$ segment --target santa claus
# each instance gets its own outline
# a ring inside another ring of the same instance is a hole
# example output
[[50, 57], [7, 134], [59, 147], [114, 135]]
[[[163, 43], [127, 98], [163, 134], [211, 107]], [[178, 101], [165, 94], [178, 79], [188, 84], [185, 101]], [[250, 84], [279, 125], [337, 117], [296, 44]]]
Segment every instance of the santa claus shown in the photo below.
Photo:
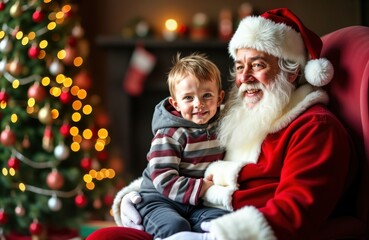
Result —
[[[299, 19], [288, 9], [275, 9], [258, 16], [247, 17], [241, 21], [229, 45], [229, 53], [234, 58], [235, 67], [231, 74], [235, 81], [219, 123], [219, 139], [227, 150], [225, 161], [213, 162], [207, 170], [207, 175], [212, 175], [214, 184], [204, 196], [204, 204], [234, 210], [232, 212], [214, 220], [204, 226], [205, 233], [179, 233], [168, 239], [213, 239], [220, 240], [243, 239], [319, 239], [321, 228], [342, 210], [343, 199], [350, 182], [351, 176], [356, 173], [352, 169], [353, 149], [349, 136], [340, 122], [327, 108], [328, 96], [320, 87], [328, 83], [333, 75], [333, 69], [329, 61], [320, 57], [322, 42], [318, 36], [305, 27]], [[91, 235], [88, 239], [153, 239], [142, 231], [139, 218], [132, 202], [139, 201], [140, 197], [132, 193], [139, 188], [140, 178], [116, 194], [113, 206], [114, 217], [117, 225], [138, 228], [122, 228], [102, 229]]]

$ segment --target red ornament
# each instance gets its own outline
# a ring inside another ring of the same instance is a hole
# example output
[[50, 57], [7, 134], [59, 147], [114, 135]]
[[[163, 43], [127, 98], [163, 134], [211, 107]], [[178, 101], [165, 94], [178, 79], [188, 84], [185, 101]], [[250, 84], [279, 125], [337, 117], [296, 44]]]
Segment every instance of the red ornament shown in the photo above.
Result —
[[77, 56], [77, 50], [74, 48], [70, 46], [67, 46], [65, 49], [66, 55], [63, 60], [62, 60], [64, 64], [68, 65], [72, 65], [74, 61], [74, 60]]
[[0, 3], [0, 11], [4, 10], [6, 8], [6, 4], [2, 1]]
[[0, 102], [5, 102], [6, 104], [9, 99], [9, 96], [6, 92], [5, 90], [1, 90], [0, 93]]
[[30, 141], [28, 135], [25, 135], [22, 142], [22, 147], [25, 148], [29, 148], [30, 146]]
[[18, 170], [20, 166], [20, 162], [18, 158], [17, 160], [17, 158], [13, 156], [14, 157], [9, 158], [8, 161], [8, 167], [10, 168], [14, 168], [12, 169]]
[[178, 28], [178, 32], [180, 36], [181, 37], [185, 37], [188, 33], [189, 28], [185, 25], [183, 24], [181, 24]]
[[58, 172], [57, 170], [53, 170], [52, 172], [48, 174], [47, 179], [47, 185], [51, 188], [49, 189], [57, 190], [63, 187], [64, 183], [64, 179], [63, 175]]
[[114, 200], [114, 196], [113, 196], [109, 194], [105, 196], [104, 196], [103, 200], [105, 205], [108, 206], [112, 206]]
[[70, 104], [73, 100], [73, 95], [68, 91], [63, 91], [60, 96], [60, 101], [64, 104]]
[[84, 70], [81, 70], [74, 78], [74, 84], [80, 88], [87, 90], [89, 90], [91, 87], [91, 77], [88, 71]]
[[41, 225], [37, 220], [35, 220], [30, 224], [29, 229], [29, 230], [32, 235], [40, 235], [42, 233], [43, 229], [42, 223]]
[[82, 194], [78, 194], [75, 198], [75, 203], [78, 207], [82, 208], [86, 206], [88, 202], [87, 197]]
[[0, 137], [0, 142], [5, 146], [11, 146], [15, 144], [16, 140], [16, 136], [12, 130], [11, 130], [9, 126], [8, 126], [1, 132]]
[[46, 95], [46, 91], [44, 87], [38, 82], [35, 82], [28, 90], [27, 94], [29, 98], [34, 98], [35, 100], [35, 101], [39, 102], [45, 99]]
[[77, 42], [78, 42], [76, 37], [72, 36], [71, 35], [68, 39], [68, 45], [71, 47], [76, 47], [77, 46]]
[[28, 52], [28, 56], [33, 59], [36, 59], [38, 56], [40, 52], [40, 48], [37, 47], [37, 45], [33, 45], [29, 48]]
[[71, 126], [67, 123], [63, 123], [61, 127], [60, 128], [60, 132], [62, 136], [66, 137], [70, 136], [70, 130]]
[[108, 160], [109, 156], [108, 151], [104, 150], [99, 152], [98, 151], [97, 156], [100, 161], [104, 161], [103, 162]]
[[88, 151], [92, 149], [94, 145], [94, 142], [90, 139], [83, 139], [81, 143], [81, 148], [86, 151]]
[[45, 14], [41, 11], [43, 10], [37, 9], [35, 9], [37, 10], [33, 13], [32, 18], [34, 22], [39, 23], [43, 21], [45, 17]]
[[64, 15], [65, 19], [68, 19], [72, 17], [73, 15], [73, 9], [69, 10], [71, 11], [64, 12]]
[[81, 167], [81, 168], [87, 171], [91, 170], [92, 166], [92, 158], [88, 157], [84, 157], [84, 159], [83, 157], [80, 163]]
[[97, 126], [107, 128], [109, 125], [110, 120], [108, 115], [105, 111], [101, 110], [96, 110], [95, 113], [95, 121], [97, 125]]
[[99, 130], [97, 126], [95, 125], [93, 125], [88, 128], [91, 130], [92, 134], [92, 138], [94, 138], [98, 136], [98, 132]]
[[54, 136], [51, 125], [47, 125], [45, 128], [42, 140], [42, 145], [44, 149], [50, 152], [53, 150], [53, 142]]
[[2, 208], [0, 211], [0, 224], [5, 224], [7, 222], [8, 218], [8, 217], [4, 210]]

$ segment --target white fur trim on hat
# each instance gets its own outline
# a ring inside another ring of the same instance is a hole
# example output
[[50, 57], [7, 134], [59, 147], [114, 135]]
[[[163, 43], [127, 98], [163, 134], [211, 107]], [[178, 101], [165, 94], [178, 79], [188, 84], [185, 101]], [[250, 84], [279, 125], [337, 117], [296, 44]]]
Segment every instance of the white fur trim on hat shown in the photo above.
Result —
[[297, 62], [303, 66], [306, 64], [307, 55], [304, 43], [299, 33], [290, 27], [284, 24], [277, 23], [259, 16], [253, 16], [245, 18], [241, 21], [229, 44], [229, 52], [233, 59], [236, 59], [236, 53], [239, 48], [250, 48], [265, 52], [274, 56], [291, 60]]
[[321, 59], [320, 55], [323, 44], [319, 36], [307, 28], [293, 12], [286, 8], [280, 8], [265, 12], [259, 16], [252, 16], [244, 18], [240, 23], [229, 44], [229, 52], [235, 61], [236, 59], [237, 50], [241, 48], [249, 48], [258, 50], [280, 58], [298, 63], [304, 72], [305, 78], [311, 85], [320, 87], [329, 83], [333, 76], [333, 67], [327, 59]]

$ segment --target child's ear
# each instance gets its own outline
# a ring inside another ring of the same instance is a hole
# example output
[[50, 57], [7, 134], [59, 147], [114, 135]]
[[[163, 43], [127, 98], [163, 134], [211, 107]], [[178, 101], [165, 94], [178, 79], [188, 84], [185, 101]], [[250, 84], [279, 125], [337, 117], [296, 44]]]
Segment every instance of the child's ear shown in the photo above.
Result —
[[219, 107], [222, 103], [225, 95], [225, 91], [223, 90], [221, 90], [219, 94], [218, 99], [217, 106]]
[[174, 101], [176, 100], [172, 97], [169, 97], [169, 103], [178, 111], [180, 111], [177, 101]]

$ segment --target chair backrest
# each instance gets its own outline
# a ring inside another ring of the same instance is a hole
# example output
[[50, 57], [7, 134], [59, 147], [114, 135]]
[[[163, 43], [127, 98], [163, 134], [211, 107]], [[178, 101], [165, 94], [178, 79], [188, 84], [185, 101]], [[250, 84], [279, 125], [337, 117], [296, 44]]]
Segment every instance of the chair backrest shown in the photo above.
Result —
[[358, 217], [365, 222], [367, 230], [369, 227], [368, 223], [369, 213], [369, 106], [369, 27], [361, 26], [352, 26], [343, 28], [322, 37], [323, 45], [322, 56], [330, 60], [334, 67], [335, 71], [333, 80], [326, 88], [331, 97], [330, 103], [330, 107], [335, 114], [341, 119], [351, 134], [358, 155], [360, 170], [360, 177], [359, 196], [357, 196], [357, 214]]

